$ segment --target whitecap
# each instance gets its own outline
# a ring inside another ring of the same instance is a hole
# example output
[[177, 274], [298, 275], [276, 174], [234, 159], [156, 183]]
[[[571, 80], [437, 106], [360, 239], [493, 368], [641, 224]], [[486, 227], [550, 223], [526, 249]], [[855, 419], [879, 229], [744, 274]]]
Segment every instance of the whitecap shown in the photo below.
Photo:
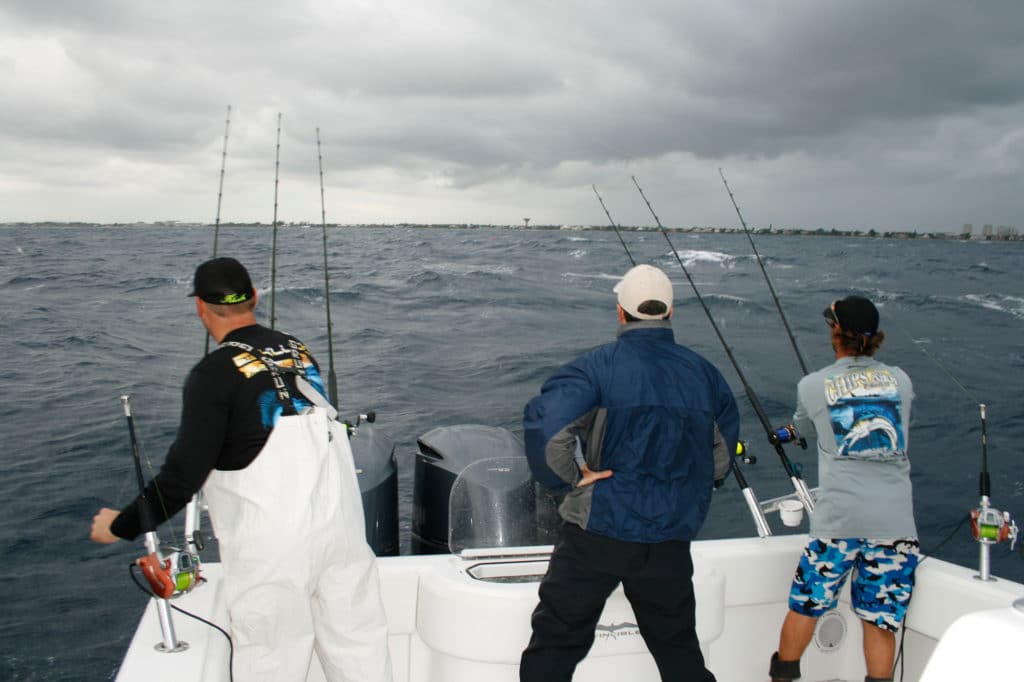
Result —
[[726, 253], [715, 251], [684, 249], [680, 254], [680, 258], [692, 262], [725, 263], [736, 258]]
[[749, 301], [745, 298], [738, 296], [726, 294], [713, 294], [708, 297], [713, 298], [717, 300], [723, 301], [727, 301], [740, 304], [745, 304]]
[[967, 294], [960, 299], [978, 305], [983, 308], [1003, 313], [1007, 313], [1016, 318], [1024, 319], [1024, 298], [1013, 296], [998, 294]]
[[517, 267], [513, 265], [484, 265], [473, 263], [440, 262], [424, 264], [425, 267], [436, 272], [453, 275], [471, 275], [475, 274], [498, 275], [506, 275], [516, 273]]

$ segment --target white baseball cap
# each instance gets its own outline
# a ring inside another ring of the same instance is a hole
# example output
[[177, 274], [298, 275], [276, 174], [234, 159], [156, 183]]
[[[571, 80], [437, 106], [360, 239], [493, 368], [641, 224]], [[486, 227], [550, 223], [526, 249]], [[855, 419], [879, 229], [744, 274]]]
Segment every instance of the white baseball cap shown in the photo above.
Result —
[[[658, 268], [650, 265], [642, 264], [630, 269], [623, 277], [613, 290], [617, 295], [619, 305], [629, 314], [638, 319], [662, 319], [673, 307], [673, 290], [671, 282], [666, 274]], [[664, 305], [666, 309], [656, 314], [650, 314], [639, 311], [642, 305], [648, 302], [658, 302]]]

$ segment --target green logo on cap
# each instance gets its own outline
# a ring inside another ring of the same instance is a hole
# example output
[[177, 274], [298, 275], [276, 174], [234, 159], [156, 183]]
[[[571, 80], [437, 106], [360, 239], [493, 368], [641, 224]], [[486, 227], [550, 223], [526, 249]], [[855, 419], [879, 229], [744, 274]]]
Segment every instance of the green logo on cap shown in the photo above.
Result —
[[243, 302], [247, 300], [249, 296], [245, 293], [232, 293], [226, 295], [222, 297], [220, 303], [225, 304], [235, 304]]

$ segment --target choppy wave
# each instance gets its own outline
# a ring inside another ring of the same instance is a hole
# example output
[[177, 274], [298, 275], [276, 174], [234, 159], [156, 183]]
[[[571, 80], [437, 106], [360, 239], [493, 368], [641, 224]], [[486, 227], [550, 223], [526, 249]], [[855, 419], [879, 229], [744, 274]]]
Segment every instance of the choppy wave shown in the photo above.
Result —
[[[21, 625], [6, 632], [13, 655], [0, 660], [3, 679], [109, 679], [129, 641], [144, 599], [119, 569], [137, 554], [138, 546], [99, 547], [82, 540], [95, 507], [127, 503], [135, 486], [118, 394], [131, 393], [148, 456], [157, 468], [177, 426], [181, 381], [202, 351], [202, 328], [184, 297], [195, 265], [207, 257], [207, 234], [184, 228], [133, 231], [129, 228], [5, 229], [22, 256], [2, 259], [0, 330], [8, 355], [0, 419], [0, 498], [17, 501], [18, 513], [0, 521], [0, 552], [16, 557], [19, 569], [6, 577], [5, 618]], [[631, 264], [614, 232], [352, 228], [330, 232], [329, 262], [335, 347], [343, 412], [376, 410], [378, 427], [395, 439], [400, 481], [402, 532], [408, 535], [415, 439], [434, 426], [473, 422], [519, 429], [523, 405], [557, 366], [616, 335], [613, 286]], [[1024, 516], [1024, 485], [1011, 472], [1024, 429], [1019, 382], [1024, 363], [1019, 338], [1024, 302], [1018, 271], [1024, 244], [985, 244], [983, 252], [959, 243], [771, 235], [756, 243], [810, 365], [821, 367], [832, 360], [820, 311], [831, 301], [856, 292], [876, 300], [889, 336], [881, 359], [909, 368], [917, 391], [911, 455], [915, 462], [914, 497], [923, 547], [934, 547], [945, 537], [940, 528], [962, 516], [960, 500], [974, 500], [977, 462], [963, 453], [977, 442], [977, 418], [941, 370], [913, 346], [926, 350], [993, 406], [989, 433], [993, 475], [1006, 477], [993, 502]], [[681, 234], [672, 237], [706, 304], [771, 418], [789, 419], [797, 376], [789, 343], [745, 236]], [[326, 362], [321, 239], [315, 230], [296, 230], [280, 243], [277, 315]], [[626, 234], [633, 258], [663, 267], [676, 292], [675, 336], [719, 366], [739, 397], [744, 437], [762, 443], [763, 431], [684, 274], [660, 234]], [[250, 268], [262, 299], [258, 312], [266, 322], [269, 302], [269, 228], [226, 227], [221, 241]], [[729, 485], [717, 492], [702, 537], [739, 537], [752, 532], [741, 494]], [[766, 456], [747, 476], [762, 500], [790, 491], [785, 471]], [[943, 545], [937, 556], [969, 565], [977, 548], [967, 539]], [[1002, 555], [993, 557], [994, 573], [1024, 581], [1024, 563]], [[76, 580], [41, 579], [67, 567], [52, 557], [69, 554]], [[92, 600], [53, 619], [44, 615], [77, 599]], [[816, 461], [804, 456], [805, 476], [816, 479]]]
[[1008, 314], [1018, 319], [1024, 319], [1024, 297], [1020, 297], [1000, 294], [967, 294], [961, 299], [986, 309]]
[[[748, 255], [737, 256], [722, 252], [709, 250], [687, 249], [677, 250], [680, 258], [685, 265], [689, 266], [699, 264], [713, 264], [725, 267], [733, 267], [738, 262], [747, 259]], [[662, 256], [667, 259], [671, 258], [674, 263], [674, 254], [670, 251]]]

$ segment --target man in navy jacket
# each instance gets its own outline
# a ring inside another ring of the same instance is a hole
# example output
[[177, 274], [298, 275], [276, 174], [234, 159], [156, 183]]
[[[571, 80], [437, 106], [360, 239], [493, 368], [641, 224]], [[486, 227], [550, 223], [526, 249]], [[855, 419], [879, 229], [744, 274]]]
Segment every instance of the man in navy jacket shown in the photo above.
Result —
[[725, 476], [738, 439], [739, 418], [732, 392], [718, 369], [696, 353], [675, 343], [671, 322], [673, 295], [671, 281], [660, 269], [647, 265], [633, 267], [615, 288], [620, 325], [616, 341], [594, 349], [556, 371], [526, 407], [524, 417], [525, 450], [536, 481], [565, 497], [559, 509], [565, 524], [539, 591], [540, 601], [532, 616], [533, 635], [521, 658], [520, 679], [524, 682], [570, 681], [576, 666], [590, 650], [606, 599], [621, 582], [633, 608], [638, 628], [657, 664], [663, 680], [715, 681], [705, 666], [696, 636], [690, 541], [697, 536], [709, 508], [714, 482]]

